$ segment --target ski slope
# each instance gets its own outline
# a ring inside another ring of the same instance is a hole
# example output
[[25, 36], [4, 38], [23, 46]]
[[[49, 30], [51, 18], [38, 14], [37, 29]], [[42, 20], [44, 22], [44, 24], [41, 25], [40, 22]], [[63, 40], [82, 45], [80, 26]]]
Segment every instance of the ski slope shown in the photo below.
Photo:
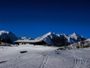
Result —
[[[56, 47], [40, 46], [26, 45], [22, 45], [20, 46], [16, 46], [10, 47], [4, 46], [0, 46], [0, 68], [90, 68], [90, 48], [80, 49], [64, 50], [59, 50], [57, 51], [58, 48]], [[20, 53], [20, 51], [28, 51], [25, 53]]]

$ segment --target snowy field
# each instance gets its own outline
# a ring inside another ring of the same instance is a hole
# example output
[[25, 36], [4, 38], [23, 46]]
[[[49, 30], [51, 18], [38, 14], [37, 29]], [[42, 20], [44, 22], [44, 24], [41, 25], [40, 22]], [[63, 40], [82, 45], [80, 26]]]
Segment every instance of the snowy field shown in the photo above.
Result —
[[[90, 68], [90, 48], [79, 49], [65, 50], [61, 50], [57, 51], [55, 50], [59, 48], [55, 47], [41, 46], [26, 45], [22, 45], [20, 46], [15, 46], [11, 47], [5, 46], [0, 46], [0, 68]], [[20, 51], [28, 51], [25, 53], [20, 53]]]

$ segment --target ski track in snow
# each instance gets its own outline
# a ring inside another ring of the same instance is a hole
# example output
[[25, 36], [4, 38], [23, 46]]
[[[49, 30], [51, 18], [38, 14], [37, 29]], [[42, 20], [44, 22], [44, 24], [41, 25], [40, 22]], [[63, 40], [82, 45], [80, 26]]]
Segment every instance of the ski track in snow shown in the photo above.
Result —
[[[0, 68], [90, 68], [90, 48], [80, 49], [64, 50], [60, 50], [56, 52], [55, 50], [58, 48], [54, 47], [56, 48], [52, 47], [42, 46], [28, 46], [24, 45], [26, 46], [11, 47], [0, 47]], [[24, 51], [23, 50], [28, 52], [26, 53], [21, 54], [20, 51]]]

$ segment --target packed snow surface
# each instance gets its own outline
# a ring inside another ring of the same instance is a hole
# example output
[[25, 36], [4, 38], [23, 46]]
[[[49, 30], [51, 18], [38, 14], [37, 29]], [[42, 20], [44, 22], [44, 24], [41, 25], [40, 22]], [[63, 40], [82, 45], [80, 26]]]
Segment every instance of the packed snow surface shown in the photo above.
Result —
[[[6, 46], [0, 46], [0, 68], [90, 68], [90, 48], [79, 49], [65, 50], [58, 50], [57, 51], [58, 47], [54, 47], [42, 46], [26, 45], [22, 45], [18, 46], [14, 46], [10, 47]], [[20, 51], [28, 51], [25, 53], [20, 53]]]

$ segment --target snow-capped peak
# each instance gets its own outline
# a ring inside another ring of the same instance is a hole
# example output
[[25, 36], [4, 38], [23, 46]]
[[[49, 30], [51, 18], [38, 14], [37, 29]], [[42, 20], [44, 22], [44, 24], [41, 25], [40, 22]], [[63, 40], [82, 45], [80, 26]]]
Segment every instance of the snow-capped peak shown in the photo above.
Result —
[[76, 40], [79, 38], [77, 37], [81, 37], [76, 33], [75, 32], [71, 34], [70, 37], [75, 39]]
[[5, 34], [3, 33], [9, 34], [9, 32], [4, 30], [1, 30], [0, 33], [0, 35]]
[[43, 35], [43, 38], [45, 38], [45, 37], [53, 35], [53, 33], [51, 32], [46, 33], [48, 34]]
[[0, 33], [0, 41], [9, 43], [13, 43], [17, 38], [16, 35], [11, 32], [3, 30], [1, 30]]
[[76, 34], [75, 32], [70, 35], [72, 36], [77, 36], [77, 32]]
[[54, 34], [51, 32], [49, 32], [45, 34], [44, 35], [37, 38], [34, 40], [43, 39], [49, 36], [52, 36]]
[[49, 32], [45, 35], [51, 35], [52, 33], [53, 32]]

